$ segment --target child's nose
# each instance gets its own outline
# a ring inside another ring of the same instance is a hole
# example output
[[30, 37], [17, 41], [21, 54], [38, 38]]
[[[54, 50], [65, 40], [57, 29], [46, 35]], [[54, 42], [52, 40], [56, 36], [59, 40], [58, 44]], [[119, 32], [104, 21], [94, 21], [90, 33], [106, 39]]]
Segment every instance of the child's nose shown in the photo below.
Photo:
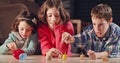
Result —
[[95, 29], [96, 27], [96, 31], [99, 31], [99, 26], [96, 25]]
[[52, 20], [55, 21], [56, 19], [56, 17], [54, 16], [52, 16]]
[[23, 32], [24, 36], [27, 32], [25, 29]]

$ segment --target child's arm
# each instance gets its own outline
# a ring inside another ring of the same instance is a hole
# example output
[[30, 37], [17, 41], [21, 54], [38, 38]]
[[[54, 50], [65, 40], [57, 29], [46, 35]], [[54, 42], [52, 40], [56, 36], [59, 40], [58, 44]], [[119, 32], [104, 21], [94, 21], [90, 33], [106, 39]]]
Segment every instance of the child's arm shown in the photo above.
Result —
[[109, 53], [108, 55], [108, 52], [104, 51], [105, 52], [95, 52], [91, 50], [89, 50], [88, 53], [89, 58], [92, 59], [96, 59], [106, 57], [108, 57]]
[[7, 48], [5, 43], [1, 45], [0, 48], [0, 54], [6, 54], [8, 52], [9, 48]]
[[[4, 43], [0, 46], [0, 54], [7, 54], [10, 49], [9, 48], [7, 45], [8, 44], [14, 42], [13, 37], [14, 37], [13, 34], [10, 33], [8, 39], [6, 39]], [[12, 49], [12, 48], [11, 47], [11, 49]]]
[[108, 55], [108, 52], [104, 51], [104, 52], [95, 53], [97, 58], [101, 58], [108, 57], [109, 53]]
[[61, 42], [63, 42], [67, 44], [69, 43], [73, 43], [74, 41], [74, 37], [71, 35], [74, 35], [74, 28], [72, 23], [71, 22], [67, 22], [67, 23], [63, 25], [65, 26], [61, 28], [64, 29], [59, 31], [65, 31], [63, 32], [62, 33], [61, 38]]

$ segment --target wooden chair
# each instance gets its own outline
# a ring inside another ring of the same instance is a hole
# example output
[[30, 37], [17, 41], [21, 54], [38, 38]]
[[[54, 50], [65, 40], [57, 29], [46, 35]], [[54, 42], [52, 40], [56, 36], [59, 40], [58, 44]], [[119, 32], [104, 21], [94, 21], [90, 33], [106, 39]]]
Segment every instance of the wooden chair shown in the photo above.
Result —
[[81, 32], [81, 20], [79, 19], [71, 19], [71, 21], [74, 27], [74, 31], [75, 33], [73, 34], [77, 34]]
[[89, 22], [85, 22], [79, 19], [71, 19], [71, 21], [73, 24], [75, 33], [73, 34], [78, 34], [82, 32], [84, 28], [85, 27], [89, 25], [90, 23]]

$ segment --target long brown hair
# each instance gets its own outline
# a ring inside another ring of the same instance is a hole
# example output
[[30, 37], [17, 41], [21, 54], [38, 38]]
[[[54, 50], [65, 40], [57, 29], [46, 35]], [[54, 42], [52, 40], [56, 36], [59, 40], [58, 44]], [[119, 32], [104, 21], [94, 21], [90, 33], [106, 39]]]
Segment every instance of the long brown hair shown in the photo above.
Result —
[[63, 4], [61, 0], [46, 0], [43, 4], [39, 9], [38, 13], [38, 17], [40, 20], [41, 21], [44, 23], [47, 23], [46, 18], [46, 13], [49, 8], [53, 8], [54, 7], [59, 10], [61, 19], [62, 19], [63, 23], [64, 23], [70, 20], [70, 16], [66, 10], [64, 9]]

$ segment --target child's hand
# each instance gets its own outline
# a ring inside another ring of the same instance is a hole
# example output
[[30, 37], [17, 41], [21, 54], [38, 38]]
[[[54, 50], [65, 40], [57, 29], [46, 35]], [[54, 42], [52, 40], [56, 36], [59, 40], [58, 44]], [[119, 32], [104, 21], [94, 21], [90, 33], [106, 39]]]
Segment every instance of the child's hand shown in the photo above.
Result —
[[62, 42], [65, 42], [66, 44], [73, 43], [75, 39], [73, 39], [75, 38], [68, 33], [69, 32], [64, 32], [62, 35]]
[[108, 57], [108, 53], [104, 51], [105, 52], [95, 52], [91, 50], [89, 50], [88, 53], [87, 53], [90, 59], [94, 59], [94, 60], [99, 58], [100, 59], [101, 58]]
[[12, 52], [17, 49], [17, 47], [15, 43], [14, 42], [10, 42], [12, 43], [9, 43], [6, 45], [10, 50]]
[[94, 51], [90, 50], [89, 50], [87, 54], [88, 55], [90, 59], [95, 60], [96, 59], [96, 55]]
[[46, 59], [51, 60], [53, 56], [54, 57], [58, 57], [58, 58], [62, 56], [62, 52], [55, 48], [51, 48], [46, 54]]
[[48, 55], [49, 56], [50, 55], [54, 57], [59, 57], [59, 55], [62, 55], [62, 52], [59, 50], [55, 48], [51, 48], [46, 54], [46, 57]]

